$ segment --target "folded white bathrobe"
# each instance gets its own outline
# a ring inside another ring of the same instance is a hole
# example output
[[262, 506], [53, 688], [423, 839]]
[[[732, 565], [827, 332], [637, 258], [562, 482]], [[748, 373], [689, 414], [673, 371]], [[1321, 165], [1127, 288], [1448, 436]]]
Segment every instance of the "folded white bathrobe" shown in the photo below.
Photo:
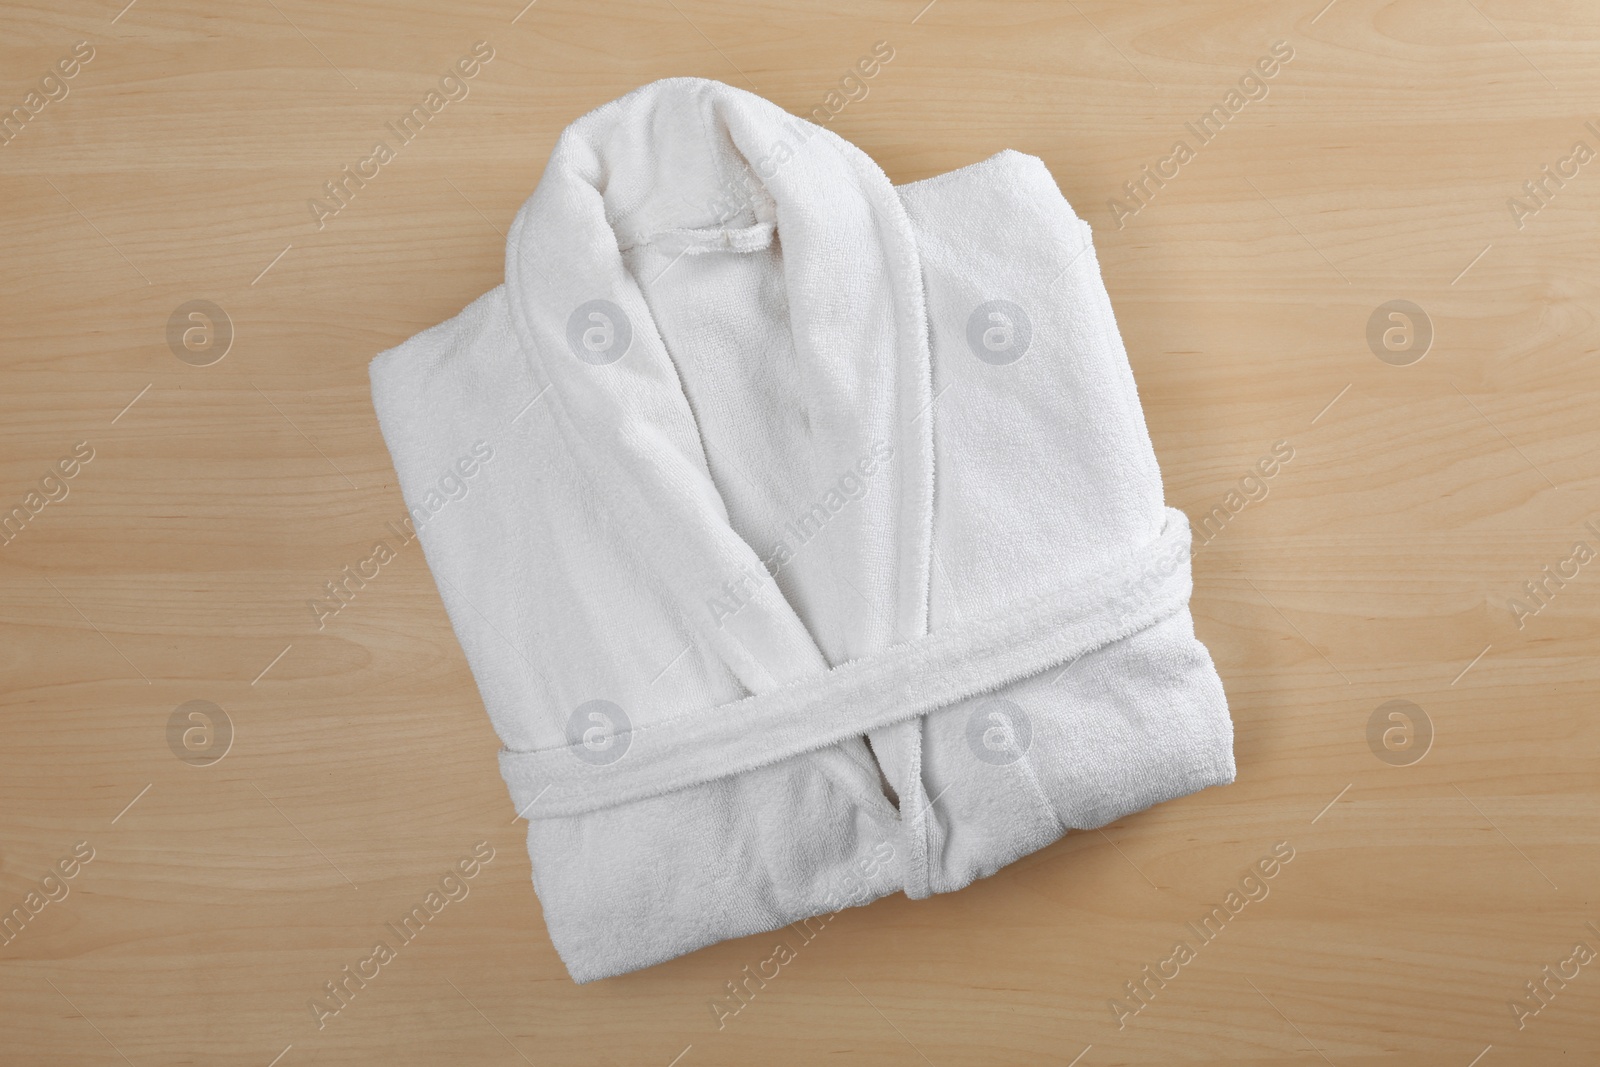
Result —
[[753, 95], [711, 80], [673, 79], [647, 85], [573, 123], [509, 234], [504, 282], [452, 319], [377, 357], [370, 369], [376, 410], [431, 570], [501, 741], [500, 770], [527, 828], [534, 883], [554, 945], [575, 981], [590, 981], [899, 891], [916, 898], [958, 889], [1061, 836], [1233, 778], [1232, 731], [1220, 679], [1191, 625], [1188, 522], [1164, 504], [1160, 474], [1086, 224], [1073, 213], [1040, 160], [1013, 151], [898, 189], [861, 150]]

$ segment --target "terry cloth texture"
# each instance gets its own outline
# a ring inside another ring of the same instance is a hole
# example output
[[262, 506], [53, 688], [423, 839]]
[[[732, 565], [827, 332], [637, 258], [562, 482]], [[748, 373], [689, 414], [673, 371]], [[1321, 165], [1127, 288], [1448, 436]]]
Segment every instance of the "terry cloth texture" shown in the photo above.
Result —
[[1188, 522], [1170, 507], [1090, 237], [1039, 159], [1013, 151], [899, 188], [859, 148], [748, 93], [711, 80], [673, 79], [649, 84], [573, 122], [509, 233], [504, 282], [453, 318], [380, 355], [370, 367], [375, 409], [432, 572], [501, 744], [500, 770], [527, 828], [533, 880], [553, 943], [575, 981], [596, 980], [895, 892], [916, 898], [956, 890], [1061, 837], [1233, 778], [1232, 730], [1221, 682], [1192, 625]]

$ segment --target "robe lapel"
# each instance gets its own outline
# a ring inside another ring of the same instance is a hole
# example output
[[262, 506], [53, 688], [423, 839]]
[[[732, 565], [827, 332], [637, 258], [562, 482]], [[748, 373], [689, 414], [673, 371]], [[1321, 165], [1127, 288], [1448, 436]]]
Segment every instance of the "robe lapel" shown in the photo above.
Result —
[[[506, 275], [515, 329], [574, 461], [587, 471], [597, 507], [623, 526], [680, 603], [689, 627], [753, 694], [827, 670], [833, 660], [859, 658], [926, 632], [933, 473], [927, 330], [918, 258], [909, 221], [886, 175], [858, 149], [750, 94], [713, 82], [682, 80], [649, 86], [589, 115], [563, 134], [537, 192], [522, 209], [509, 236]], [[795, 351], [806, 364], [818, 439], [834, 455], [851, 455], [885, 441], [895, 452], [886, 495], [873, 503], [875, 522], [848, 531], [873, 542], [834, 552], [857, 571], [842, 575], [856, 614], [841, 609], [832, 617], [851, 620], [848, 634], [810, 632], [763, 564], [763, 555], [734, 530], [693, 411], [638, 278], [627, 269], [622, 250], [629, 238], [613, 228], [618, 171], [645, 162], [685, 183], [672, 197], [691, 208], [681, 226], [705, 225], [694, 206], [711, 202], [733, 163], [758, 175], [774, 208]], [[711, 597], [737, 594], [740, 610], [720, 615], [706, 606]]]

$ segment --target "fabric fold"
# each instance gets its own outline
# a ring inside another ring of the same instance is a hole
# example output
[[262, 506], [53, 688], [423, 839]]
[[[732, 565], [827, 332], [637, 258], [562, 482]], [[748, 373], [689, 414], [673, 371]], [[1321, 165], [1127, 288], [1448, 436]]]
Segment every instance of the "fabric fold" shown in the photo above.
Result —
[[[1161, 537], [1090, 573], [1073, 574], [1052, 594], [1019, 603], [989, 618], [967, 622], [736, 702], [689, 712], [644, 726], [601, 731], [599, 737], [574, 739], [561, 747], [532, 752], [500, 751], [500, 768], [518, 810], [530, 819], [563, 818], [686, 788], [790, 758], [991, 692], [1074, 659], [1162, 620], [1186, 605], [1191, 591], [1188, 564], [1190, 528], [1183, 513], [1171, 508]], [[610, 759], [587, 758], [595, 751], [607, 751]]]

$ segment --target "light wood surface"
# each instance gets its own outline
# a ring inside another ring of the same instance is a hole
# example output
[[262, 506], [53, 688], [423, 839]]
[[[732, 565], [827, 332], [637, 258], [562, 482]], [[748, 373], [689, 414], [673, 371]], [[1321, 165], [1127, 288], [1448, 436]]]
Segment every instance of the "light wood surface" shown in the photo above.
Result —
[[[1597, 550], [1600, 159], [1579, 166], [1574, 142], [1600, 152], [1600, 6], [1551, 0], [1307, 0], [1295, 3], [909, 0], [793, 5], [705, 0], [328, 3], [299, 0], [41, 0], [0, 5], [0, 110], [48, 99], [0, 147], [4, 253], [0, 260], [0, 510], [60, 488], [0, 551], [0, 907], [19, 906], [60, 860], [75, 872], [0, 951], [0, 1064], [678, 1064], [1396, 1064], [1450, 1067], [1600, 1063], [1600, 961], [1567, 963], [1579, 941], [1600, 953], [1600, 729], [1595, 718], [1600, 561], [1573, 560], [1575, 541]], [[1013, 148], [1043, 157], [1095, 235], [1173, 503], [1199, 524], [1280, 440], [1294, 457], [1197, 552], [1193, 611], [1232, 701], [1239, 781], [1067, 839], [961, 892], [917, 903], [898, 896], [842, 914], [720, 1029], [711, 1005], [773, 949], [773, 934], [724, 943], [630, 976], [576, 988], [549, 946], [484, 711], [417, 546], [407, 546], [322, 630], [306, 604], [404, 513], [368, 398], [367, 361], [501, 281], [505, 229], [571, 119], [647, 81], [674, 74], [721, 78], [809, 116], [880, 40], [895, 54], [829, 124], [906, 182]], [[494, 856], [431, 924], [321, 1028], [309, 1004], [482, 841]], [[320, 229], [308, 204], [482, 40], [495, 56]], [[1393, 299], [1420, 306], [1434, 335], [1421, 361], [1375, 355], [1368, 321]], [[1280, 841], [1295, 855], [1209, 944], [1191, 930]], [[1294, 53], [1206, 144], [1188, 130], [1280, 41]], [[196, 299], [221, 307], [234, 334], [225, 358], [199, 332], [170, 347], [169, 316]], [[1122, 1027], [1110, 1003], [1183, 940], [1195, 953]], [[175, 711], [211, 701], [231, 725], [231, 748], [205, 763], [205, 731], [172, 740]], [[1138, 206], [1123, 189], [1183, 139], [1193, 156]], [[1433, 737], [1422, 759], [1384, 709], [1397, 699]], [[69, 79], [40, 83], [81, 40], [94, 50]], [[39, 487], [81, 441], [94, 458]]]

